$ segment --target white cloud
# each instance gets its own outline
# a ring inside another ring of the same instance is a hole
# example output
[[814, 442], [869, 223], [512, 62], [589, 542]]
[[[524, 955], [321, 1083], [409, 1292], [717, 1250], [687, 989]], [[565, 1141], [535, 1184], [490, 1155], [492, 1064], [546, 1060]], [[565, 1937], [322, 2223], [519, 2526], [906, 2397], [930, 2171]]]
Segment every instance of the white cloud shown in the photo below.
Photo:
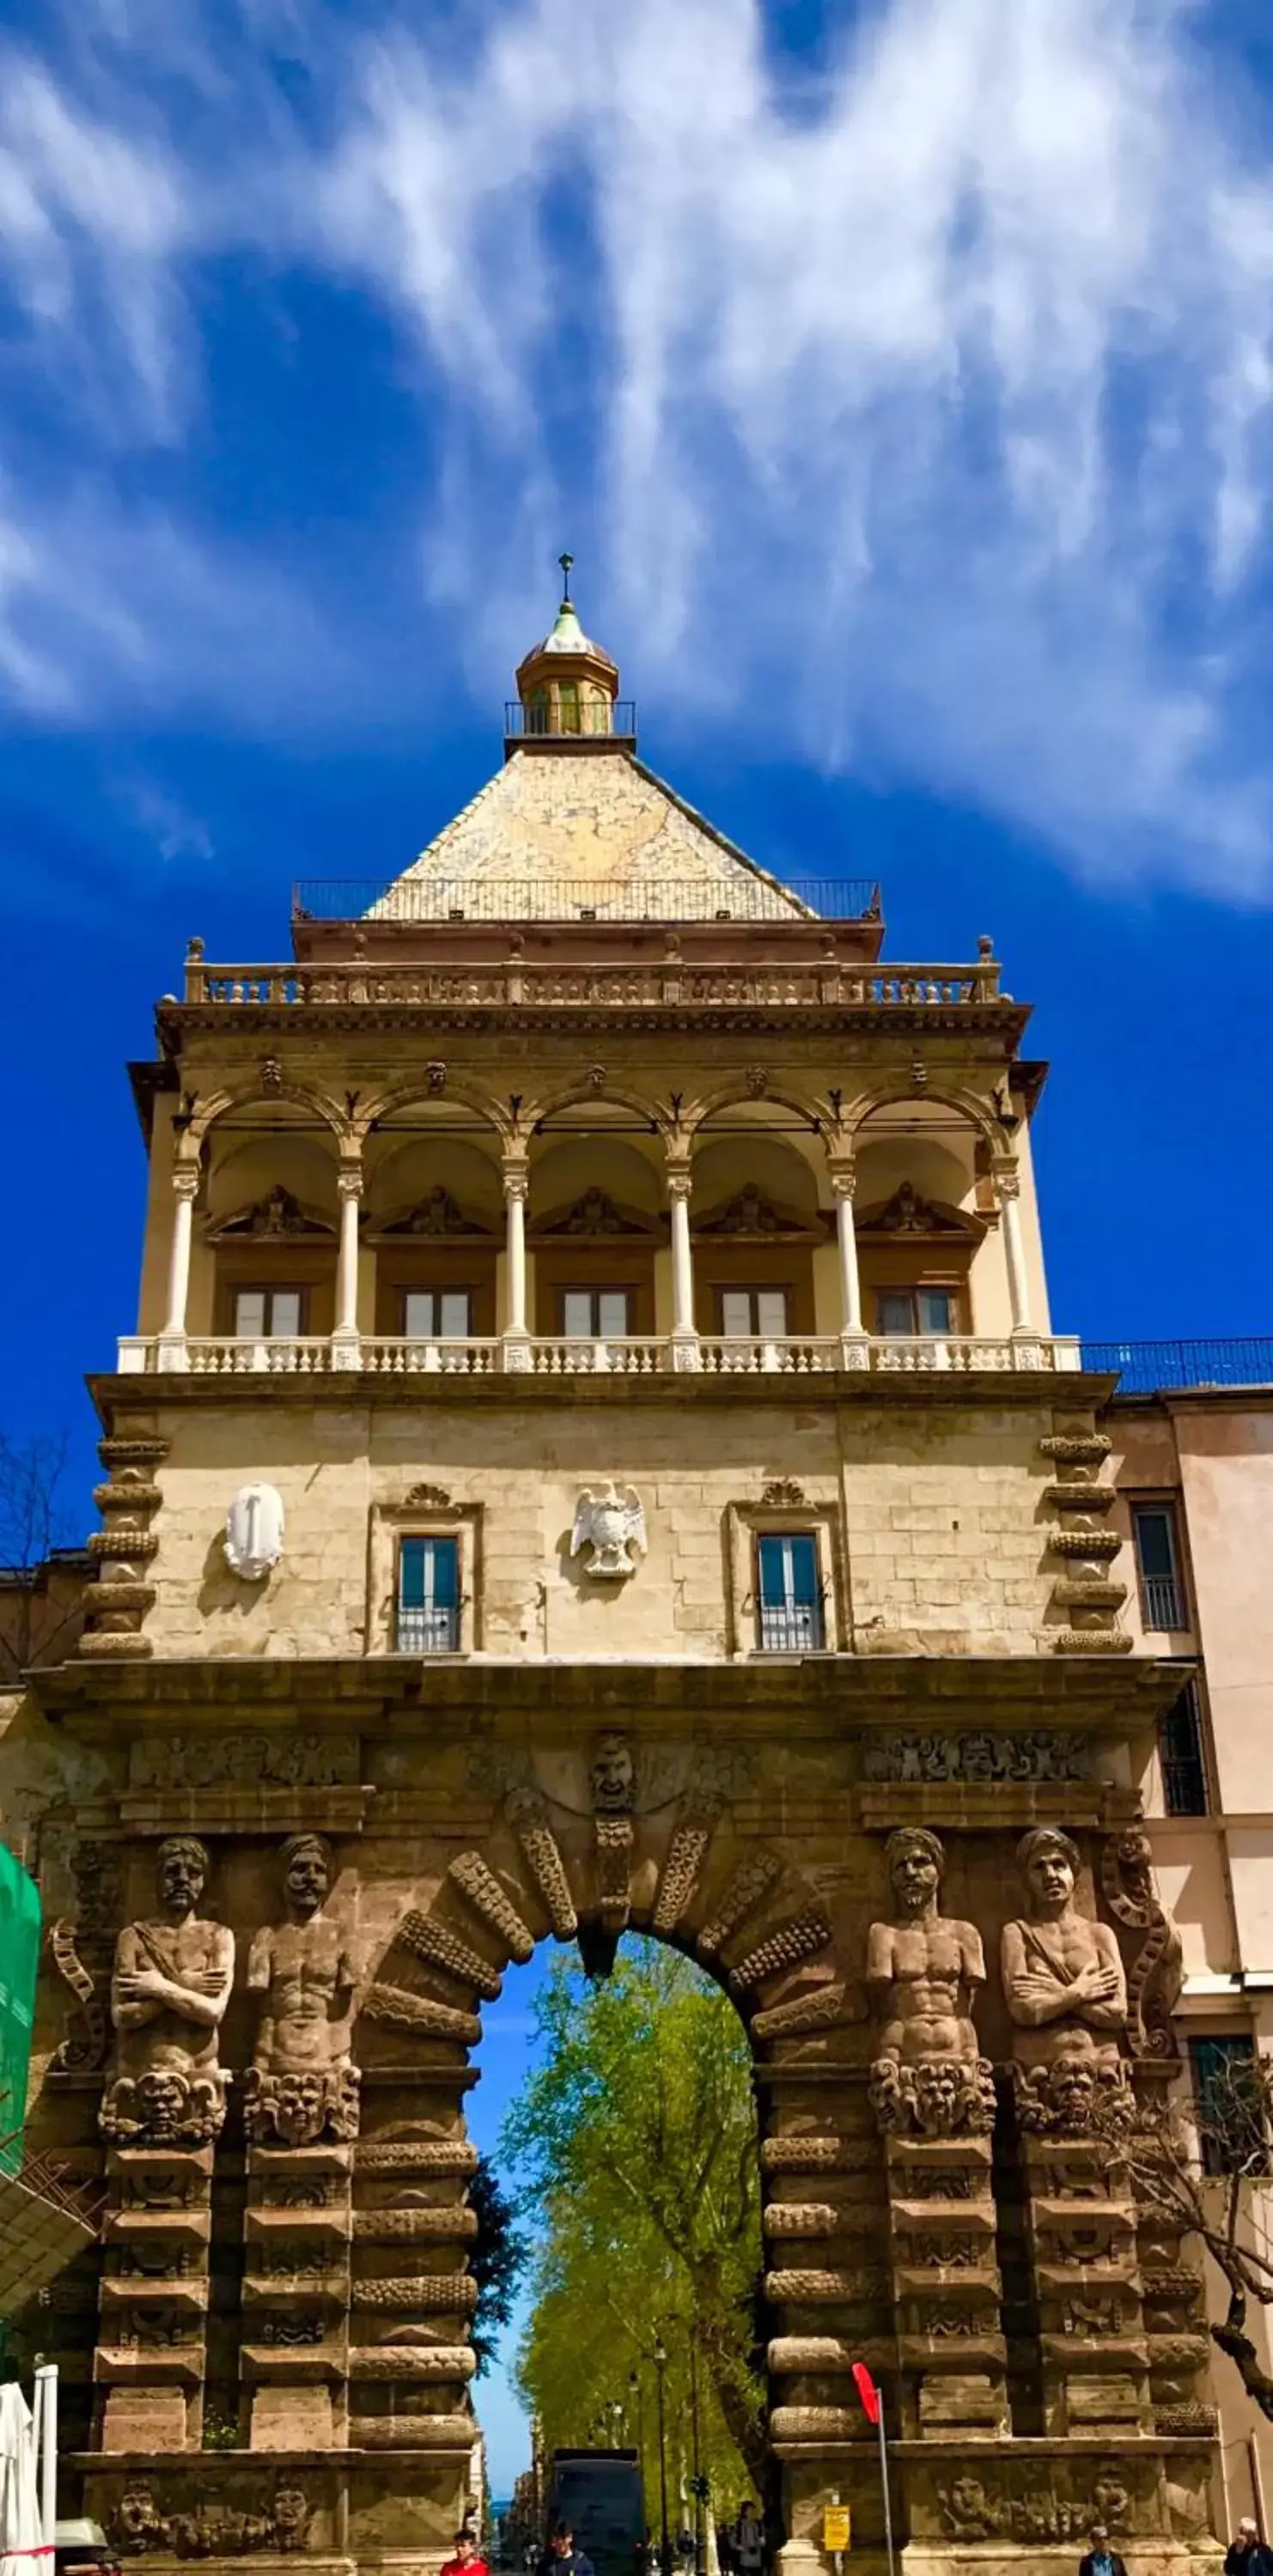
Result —
[[[273, 265], [320, 264], [388, 308], [417, 359], [431, 457], [418, 528], [429, 593], [465, 603], [461, 649], [481, 701], [544, 614], [545, 556], [574, 543], [587, 616], [625, 653], [627, 682], [689, 722], [697, 709], [768, 750], [895, 775], [987, 808], [1095, 869], [1153, 867], [1243, 892], [1266, 884], [1273, 817], [1267, 727], [1251, 715], [1269, 560], [1273, 180], [1205, 50], [1223, 0], [886, 0], [847, 16], [839, 58], [796, 98], [773, 78], [755, 0], [644, 0], [589, 14], [573, 0], [514, 0], [421, 24], [403, 0], [333, 14], [252, 0], [237, 73], [222, 44], [182, 151], [122, 87], [129, 27], [163, 22], [113, 0], [112, 45], [69, 99], [36, 70], [0, 129], [0, 208], [33, 331], [62, 345], [91, 260], [113, 291], [139, 419], [171, 435], [195, 254], [250, 240]], [[176, 627], [155, 576], [154, 528], [137, 577], [120, 555], [122, 609], [148, 641], [114, 657], [59, 639], [74, 697], [126, 689]], [[236, 584], [267, 581], [269, 569], [196, 550], [220, 607], [182, 685], [224, 712], [247, 693], [216, 678]], [[311, 699], [304, 608], [276, 582], [273, 632], [293, 657], [266, 694], [276, 716]], [[273, 33], [299, 54], [316, 108], [303, 135], [265, 74]], [[59, 644], [26, 627], [8, 647], [32, 704], [59, 667]]]

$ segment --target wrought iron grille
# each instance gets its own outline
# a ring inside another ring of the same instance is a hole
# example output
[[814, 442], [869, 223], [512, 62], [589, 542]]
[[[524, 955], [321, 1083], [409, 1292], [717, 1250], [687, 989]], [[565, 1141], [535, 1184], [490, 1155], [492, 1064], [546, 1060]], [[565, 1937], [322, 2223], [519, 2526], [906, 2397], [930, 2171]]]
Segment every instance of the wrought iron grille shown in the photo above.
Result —
[[1158, 1742], [1167, 1814], [1175, 1816], [1200, 1816], [1210, 1812], [1200, 1700], [1196, 1679], [1188, 1677], [1176, 1701], [1159, 1722]]

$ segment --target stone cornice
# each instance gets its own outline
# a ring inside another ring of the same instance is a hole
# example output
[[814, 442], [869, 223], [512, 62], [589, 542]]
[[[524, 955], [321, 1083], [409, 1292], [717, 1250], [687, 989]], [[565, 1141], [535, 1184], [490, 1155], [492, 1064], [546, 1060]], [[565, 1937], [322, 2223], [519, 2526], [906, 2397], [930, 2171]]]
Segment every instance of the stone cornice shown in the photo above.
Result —
[[600, 1404], [616, 1410], [699, 1407], [737, 1411], [754, 1406], [809, 1412], [817, 1406], [904, 1412], [978, 1408], [1072, 1414], [1104, 1409], [1117, 1382], [1113, 1374], [1075, 1371], [819, 1371], [794, 1377], [784, 1371], [740, 1376], [663, 1371], [647, 1378], [591, 1371], [572, 1376], [495, 1373], [488, 1376], [383, 1376], [335, 1369], [316, 1376], [264, 1371], [221, 1375], [91, 1373], [85, 1382], [106, 1431], [119, 1419], [152, 1418], [173, 1408], [270, 1407], [417, 1409], [586, 1409]]
[[229, 1008], [161, 1004], [155, 1022], [166, 1054], [179, 1056], [185, 1036], [250, 1032], [256, 1040], [273, 1035], [307, 1036], [475, 1032], [487, 1037], [500, 1034], [577, 1037], [584, 1033], [703, 1034], [777, 1032], [844, 1038], [896, 1035], [994, 1037], [1016, 1049], [1030, 1016], [1028, 1007], [1010, 1003], [926, 1003], [878, 1005], [763, 999], [709, 1003], [543, 1002], [528, 994], [519, 1000], [458, 1005], [429, 1001], [410, 1003], [308, 1004], [302, 1008], [245, 1003]]
[[221, 1731], [231, 1710], [254, 1728], [300, 1724], [308, 1734], [338, 1727], [373, 1734], [390, 1722], [395, 1737], [420, 1732], [435, 1740], [480, 1740], [482, 1728], [533, 1716], [590, 1734], [603, 1722], [684, 1723], [687, 1715], [731, 1729], [750, 1718], [758, 1730], [816, 1736], [921, 1722], [997, 1731], [1040, 1722], [1111, 1735], [1151, 1727], [1179, 1693], [1181, 1666], [1151, 1657], [925, 1656], [851, 1654], [774, 1660], [768, 1657], [718, 1663], [490, 1661], [473, 1658], [421, 1661], [416, 1657], [139, 1659], [112, 1665], [68, 1663], [30, 1675], [30, 1689], [47, 1715], [100, 1742], [163, 1724], [189, 1734]]

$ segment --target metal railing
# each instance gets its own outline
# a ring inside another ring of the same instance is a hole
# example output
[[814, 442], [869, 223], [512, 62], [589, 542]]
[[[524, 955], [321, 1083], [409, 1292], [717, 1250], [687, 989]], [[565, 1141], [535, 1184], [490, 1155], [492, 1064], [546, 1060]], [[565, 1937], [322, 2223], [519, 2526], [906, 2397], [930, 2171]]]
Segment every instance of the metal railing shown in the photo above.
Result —
[[859, 922], [880, 918], [879, 882], [868, 877], [788, 881], [742, 871], [734, 887], [710, 878], [639, 884], [549, 878], [404, 876], [399, 878], [300, 880], [293, 887], [292, 917], [300, 922], [354, 923], [371, 917], [408, 923], [625, 921], [694, 922], [792, 918], [792, 905], [821, 919]]
[[1160, 1631], [1181, 1630], [1189, 1625], [1180, 1589], [1174, 1576], [1150, 1576], [1141, 1574], [1140, 1579], [1142, 1618], [1145, 1629]]
[[504, 740], [545, 740], [611, 739], [626, 743], [635, 742], [637, 730], [636, 701], [602, 699], [571, 700], [565, 704], [527, 704], [519, 700], [505, 702]]
[[1172, 1389], [1273, 1384], [1273, 1335], [1143, 1341], [1082, 1341], [1083, 1367], [1099, 1371], [1118, 1371], [1121, 1393], [1151, 1393]]
[[772, 1604], [761, 1602], [758, 1607], [758, 1643], [761, 1651], [798, 1653], [822, 1650], [825, 1643], [825, 1629], [821, 1604], [816, 1602]]
[[400, 1603], [397, 1610], [396, 1633], [397, 1651], [406, 1654], [449, 1654], [457, 1652], [459, 1647], [459, 1607], [409, 1606]]
[[1209, 1813], [1209, 1799], [1200, 1698], [1196, 1678], [1188, 1677], [1178, 1698], [1159, 1722], [1158, 1745], [1166, 1812], [1172, 1816], [1197, 1816]]

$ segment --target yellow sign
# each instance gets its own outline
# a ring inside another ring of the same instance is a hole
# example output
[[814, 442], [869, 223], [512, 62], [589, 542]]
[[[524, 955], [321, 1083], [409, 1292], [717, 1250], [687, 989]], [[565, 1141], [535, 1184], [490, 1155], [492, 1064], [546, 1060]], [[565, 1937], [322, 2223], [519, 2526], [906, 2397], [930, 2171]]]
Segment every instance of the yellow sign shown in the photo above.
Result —
[[850, 2507], [842, 2505], [824, 2507], [823, 2547], [828, 2554], [841, 2553], [849, 2550], [851, 2543], [851, 2524]]

